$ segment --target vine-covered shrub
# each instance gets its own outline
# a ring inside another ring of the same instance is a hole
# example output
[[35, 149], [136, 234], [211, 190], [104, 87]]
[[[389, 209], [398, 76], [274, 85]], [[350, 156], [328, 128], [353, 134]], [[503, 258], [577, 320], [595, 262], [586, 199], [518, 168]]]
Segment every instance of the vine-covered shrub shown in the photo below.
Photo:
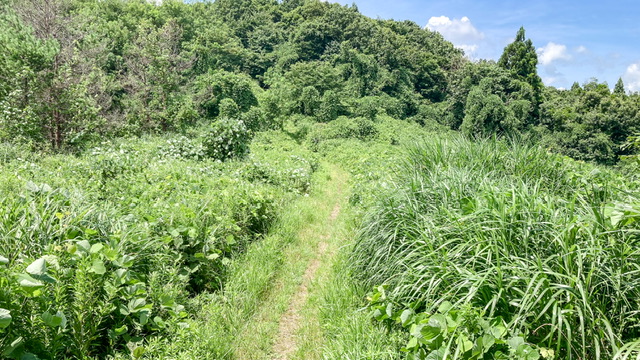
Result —
[[223, 118], [214, 123], [204, 139], [203, 142], [206, 154], [210, 157], [217, 160], [224, 161], [233, 158], [244, 156], [248, 151], [248, 144], [250, 139], [248, 130], [243, 121], [231, 118]]

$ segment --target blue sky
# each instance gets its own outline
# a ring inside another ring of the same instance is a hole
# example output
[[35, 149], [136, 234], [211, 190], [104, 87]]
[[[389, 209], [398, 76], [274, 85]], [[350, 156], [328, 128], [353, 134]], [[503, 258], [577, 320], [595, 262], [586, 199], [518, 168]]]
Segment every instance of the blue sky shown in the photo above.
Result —
[[[444, 37], [463, 49], [471, 59], [498, 59], [505, 45], [511, 42], [520, 26], [525, 27], [527, 37], [532, 39], [539, 56], [539, 73], [545, 84], [567, 89], [575, 80], [581, 84], [593, 77], [606, 82], [613, 88], [618, 78], [622, 76], [628, 91], [640, 91], [640, 2], [611, 0], [607, 1], [553, 1], [549, 0], [533, 1], [519, 1], [501, 0], [497, 1], [445, 0], [356, 0], [359, 11], [368, 17], [401, 20], [412, 20], [418, 24], [440, 32]], [[338, 0], [339, 3], [351, 5], [354, 0]]]

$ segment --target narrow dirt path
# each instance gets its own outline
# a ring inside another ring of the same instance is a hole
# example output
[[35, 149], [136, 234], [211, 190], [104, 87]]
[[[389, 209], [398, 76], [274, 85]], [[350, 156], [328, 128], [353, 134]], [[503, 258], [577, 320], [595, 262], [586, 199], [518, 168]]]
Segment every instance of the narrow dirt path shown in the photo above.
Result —
[[[318, 245], [315, 257], [312, 259], [307, 267], [303, 277], [303, 281], [294, 295], [287, 311], [280, 319], [278, 336], [275, 344], [273, 348], [274, 359], [283, 360], [288, 360], [298, 347], [296, 336], [301, 326], [301, 321], [302, 317], [300, 313], [309, 296], [309, 285], [315, 280], [317, 271], [320, 267], [321, 263], [320, 259], [326, 254], [328, 246], [328, 235], [323, 235]], [[334, 208], [328, 219], [330, 223], [334, 222], [340, 214], [341, 205], [337, 203]]]
[[337, 167], [329, 164], [325, 164], [326, 180], [301, 206], [296, 221], [301, 224], [284, 251], [281, 266], [272, 278], [272, 284], [252, 317], [247, 320], [235, 341], [233, 359], [268, 360], [315, 359], [319, 357], [315, 350], [309, 351], [308, 344], [322, 337], [314, 299], [317, 288], [324, 280], [323, 275], [334, 262], [339, 235], [345, 224], [341, 210], [347, 199], [346, 193], [348, 174]]

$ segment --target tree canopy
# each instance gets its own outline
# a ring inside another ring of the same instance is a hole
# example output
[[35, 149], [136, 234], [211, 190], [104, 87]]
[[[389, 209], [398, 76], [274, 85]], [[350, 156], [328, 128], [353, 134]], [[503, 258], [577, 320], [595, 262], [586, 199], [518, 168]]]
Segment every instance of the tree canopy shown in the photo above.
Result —
[[423, 124], [431, 120], [474, 135], [532, 132], [548, 143], [550, 147], [574, 157], [612, 163], [630, 151], [622, 148], [627, 138], [638, 131], [638, 94], [626, 94], [621, 78], [611, 94], [606, 85], [592, 81], [565, 91], [544, 87], [537, 73], [538, 60], [534, 45], [521, 27], [498, 61], [471, 61], [438, 33], [422, 28], [413, 22], [373, 19], [361, 15], [356, 7], [314, 0], [251, 0], [184, 3], [176, 0], [164, 0], [161, 5], [141, 0], [32, 0], [5, 2], [0, 17], [0, 141], [26, 142], [35, 148], [64, 151], [86, 146], [106, 136], [137, 135], [148, 132], [181, 131], [191, 125], [217, 121], [222, 100], [231, 98], [238, 108], [238, 117], [248, 112], [265, 114], [272, 125], [296, 114], [327, 122], [342, 116], [366, 116], [383, 114]]

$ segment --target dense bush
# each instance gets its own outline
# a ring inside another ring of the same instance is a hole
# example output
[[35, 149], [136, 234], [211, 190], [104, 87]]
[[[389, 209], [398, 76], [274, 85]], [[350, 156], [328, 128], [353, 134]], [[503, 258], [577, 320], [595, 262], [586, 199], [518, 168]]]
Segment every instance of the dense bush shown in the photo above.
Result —
[[472, 306], [483, 310], [487, 316], [504, 318], [508, 330], [515, 334], [522, 334], [527, 341], [554, 350], [558, 357], [592, 359], [613, 357], [620, 345], [640, 337], [636, 326], [639, 290], [635, 280], [636, 264], [640, 259], [637, 244], [638, 201], [635, 187], [618, 174], [549, 154], [539, 148], [491, 140], [472, 142], [455, 138], [451, 140], [432, 140], [412, 148], [392, 191], [383, 197], [364, 222], [352, 259], [363, 281], [370, 285], [389, 284], [389, 299], [401, 303], [413, 303], [415, 309], [431, 313], [447, 300], [455, 306]]
[[350, 118], [343, 116], [327, 124], [318, 124], [314, 126], [314, 130], [308, 135], [309, 142], [314, 146], [323, 141], [328, 139], [353, 138], [364, 140], [373, 138], [377, 131], [374, 121], [370, 119], [361, 117], [355, 118]]
[[219, 118], [237, 118], [239, 114], [240, 110], [238, 106], [233, 99], [225, 98], [220, 101], [219, 106]]
[[245, 112], [253, 106], [258, 105], [258, 101], [253, 88], [254, 86], [251, 78], [243, 74], [239, 74], [222, 71], [217, 71], [205, 74], [198, 77], [195, 82], [195, 89], [196, 93], [195, 98], [202, 115], [208, 118], [215, 118], [219, 116], [229, 116], [229, 114], [221, 114], [221, 111], [228, 110], [234, 108], [230, 101], [237, 105], [238, 111]]
[[243, 121], [233, 118], [222, 118], [215, 122], [205, 136], [203, 140], [203, 144], [206, 155], [214, 159], [221, 161], [244, 156], [248, 151], [249, 133]]

